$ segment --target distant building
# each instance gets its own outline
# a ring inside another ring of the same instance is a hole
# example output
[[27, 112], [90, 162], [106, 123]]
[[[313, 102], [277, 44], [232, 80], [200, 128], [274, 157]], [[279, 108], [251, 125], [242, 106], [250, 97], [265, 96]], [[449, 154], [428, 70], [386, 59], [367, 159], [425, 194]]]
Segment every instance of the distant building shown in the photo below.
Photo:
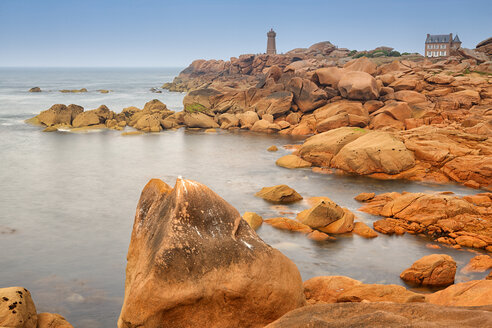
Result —
[[268, 39], [267, 40], [267, 49], [266, 53], [269, 54], [276, 54], [276, 43], [275, 41], [276, 33], [275, 33], [272, 28], [267, 34]]
[[446, 57], [450, 56], [450, 51], [453, 49], [457, 49], [461, 47], [461, 42], [457, 34], [453, 39], [452, 33], [444, 35], [434, 35], [428, 34], [425, 43], [425, 57]]

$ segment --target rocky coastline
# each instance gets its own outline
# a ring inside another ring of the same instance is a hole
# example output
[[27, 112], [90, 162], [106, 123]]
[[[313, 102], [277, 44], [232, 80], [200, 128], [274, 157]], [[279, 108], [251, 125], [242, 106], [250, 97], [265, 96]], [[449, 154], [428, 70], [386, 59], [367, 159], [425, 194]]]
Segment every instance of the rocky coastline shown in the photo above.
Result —
[[[296, 220], [285, 217], [263, 218], [254, 212], [239, 213], [235, 208], [206, 186], [195, 181], [178, 178], [173, 188], [158, 178], [150, 180], [143, 190], [138, 203], [127, 258], [125, 298], [118, 322], [118, 328], [161, 327], [163, 322], [174, 327], [208, 326], [212, 321], [214, 327], [300, 327], [317, 326], [350, 327], [356, 324], [369, 327], [484, 327], [492, 325], [492, 192], [492, 145], [492, 38], [479, 43], [475, 50], [459, 49], [448, 60], [432, 61], [417, 57], [367, 59], [363, 56], [354, 59], [354, 53], [323, 41], [306, 49], [295, 49], [283, 55], [243, 55], [230, 61], [196, 60], [171, 83], [162, 86], [171, 91], [188, 92], [183, 101], [184, 111], [174, 112], [156, 98], [142, 108], [128, 107], [118, 114], [104, 106], [86, 112], [81, 106], [56, 104], [26, 122], [43, 126], [46, 132], [61, 130], [81, 132], [93, 129], [125, 130], [124, 134], [152, 133], [184, 127], [191, 129], [249, 130], [253, 132], [305, 136], [303, 143], [292, 147], [292, 154], [279, 158], [276, 164], [287, 169], [309, 169], [322, 173], [348, 174], [388, 180], [396, 179], [460, 184], [483, 191], [474, 195], [460, 197], [449, 192], [435, 193], [392, 192], [377, 195], [370, 190], [355, 197], [361, 204], [359, 211], [382, 217], [370, 227], [357, 219], [355, 214], [324, 196], [309, 198], [310, 208], [297, 213]], [[262, 241], [255, 231], [262, 223], [301, 234], [316, 242], [336, 242], [339, 237], [354, 234], [370, 239], [383, 234], [411, 234], [424, 236], [434, 241], [435, 253], [409, 264], [399, 277], [409, 286], [369, 284], [344, 276], [321, 276], [302, 281], [296, 265], [281, 253]], [[37, 314], [28, 290], [13, 287], [0, 289], [0, 326], [25, 327], [72, 327], [63, 317], [52, 314]], [[455, 274], [460, 268], [452, 257], [438, 252], [441, 247], [470, 250], [478, 254], [460, 270], [481, 273], [484, 279], [455, 283]], [[262, 188], [254, 195], [274, 204], [293, 204], [304, 197], [285, 184]], [[19, 291], [30, 297], [20, 308]]]

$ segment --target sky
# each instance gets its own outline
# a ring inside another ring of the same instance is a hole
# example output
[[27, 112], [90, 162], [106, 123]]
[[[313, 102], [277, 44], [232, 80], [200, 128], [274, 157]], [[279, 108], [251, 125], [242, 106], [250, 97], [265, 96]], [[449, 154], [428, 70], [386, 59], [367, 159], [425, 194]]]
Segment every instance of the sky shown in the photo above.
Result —
[[282, 53], [295, 48], [306, 47], [321, 41], [329, 41], [341, 48], [368, 50], [381, 46], [390, 46], [401, 52], [422, 52], [426, 34], [458, 34], [465, 48], [474, 48], [477, 43], [492, 36], [492, 0], [372, 0], [313, 1], [309, 0], [250, 0], [246, 1], [220, 0], [200, 1], [184, 0], [0, 0], [0, 66], [43, 67], [184, 67], [196, 59], [224, 59], [249, 53], [262, 53], [266, 51], [267, 31], [272, 27], [277, 33], [277, 52]]

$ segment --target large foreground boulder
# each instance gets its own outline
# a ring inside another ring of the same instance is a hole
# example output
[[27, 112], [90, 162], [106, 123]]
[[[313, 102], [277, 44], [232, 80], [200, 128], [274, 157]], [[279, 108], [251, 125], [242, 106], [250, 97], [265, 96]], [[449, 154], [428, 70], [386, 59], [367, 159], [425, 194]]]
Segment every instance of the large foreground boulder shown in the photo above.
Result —
[[265, 328], [298, 328], [319, 327], [342, 328], [365, 327], [376, 327], [380, 328], [384, 327], [427, 328], [465, 328], [488, 327], [492, 326], [492, 313], [489, 308], [467, 309], [451, 307], [445, 307], [429, 304], [363, 303], [340, 303], [338, 304], [320, 304], [304, 307], [290, 312], [278, 320], [270, 324]]
[[188, 180], [178, 179], [173, 189], [160, 180], [154, 179], [149, 182], [142, 192], [136, 213], [128, 255], [124, 303], [118, 323], [118, 327], [262, 327], [289, 311], [305, 304], [301, 278], [296, 266], [277, 250], [264, 243], [241, 217], [237, 210], [204, 185]]
[[7, 288], [0, 288], [0, 327], [21, 328], [36, 328], [37, 324], [37, 318], [36, 309], [30, 293], [27, 289], [20, 287], [9, 287]]

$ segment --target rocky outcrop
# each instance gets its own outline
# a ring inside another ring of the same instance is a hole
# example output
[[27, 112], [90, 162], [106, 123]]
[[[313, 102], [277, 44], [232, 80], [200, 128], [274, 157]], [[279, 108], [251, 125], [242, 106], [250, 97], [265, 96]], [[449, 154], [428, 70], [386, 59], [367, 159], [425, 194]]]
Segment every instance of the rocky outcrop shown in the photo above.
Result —
[[492, 56], [492, 37], [482, 41], [476, 45], [476, 50], [486, 54], [486, 55], [491, 56]]
[[128, 254], [124, 302], [117, 327], [161, 327], [163, 322], [171, 326], [202, 327], [213, 322], [215, 327], [262, 327], [287, 312], [305, 304], [300, 275], [295, 265], [278, 251], [265, 244], [256, 234], [233, 207], [205, 186], [193, 181], [178, 179], [173, 189], [159, 179], [149, 181], [143, 191], [138, 205]]
[[29, 92], [40, 92], [42, 91], [40, 87], [34, 87], [30, 89], [29, 88]]
[[456, 270], [456, 263], [449, 255], [443, 254], [432, 254], [423, 257], [412, 264], [412, 266], [401, 273], [400, 278], [409, 284], [420, 286], [420, 285], [425, 286], [438, 287], [452, 285], [454, 282]]
[[361, 327], [394, 327], [398, 328], [417, 327], [423, 327], [436, 328], [440, 327], [459, 328], [465, 328], [486, 327], [492, 325], [492, 314], [489, 308], [468, 309], [452, 307], [446, 307], [429, 304], [406, 304], [384, 303], [343, 303], [339, 304], [320, 304], [308, 306], [292, 311], [276, 321], [266, 326], [266, 328], [289, 328], [312, 327], [331, 327], [338, 328]]
[[[374, 227], [376, 231], [387, 234], [403, 234], [407, 232], [414, 234], [425, 234], [439, 242], [451, 245], [456, 248], [469, 247], [492, 250], [492, 230], [491, 203], [482, 200], [479, 206], [472, 203], [475, 198], [463, 198], [448, 194], [402, 193], [393, 192], [378, 195], [371, 199], [365, 201], [365, 205], [358, 210], [375, 215], [380, 215], [387, 218], [374, 222]], [[478, 196], [486, 196], [489, 200], [489, 193], [483, 193]]]

